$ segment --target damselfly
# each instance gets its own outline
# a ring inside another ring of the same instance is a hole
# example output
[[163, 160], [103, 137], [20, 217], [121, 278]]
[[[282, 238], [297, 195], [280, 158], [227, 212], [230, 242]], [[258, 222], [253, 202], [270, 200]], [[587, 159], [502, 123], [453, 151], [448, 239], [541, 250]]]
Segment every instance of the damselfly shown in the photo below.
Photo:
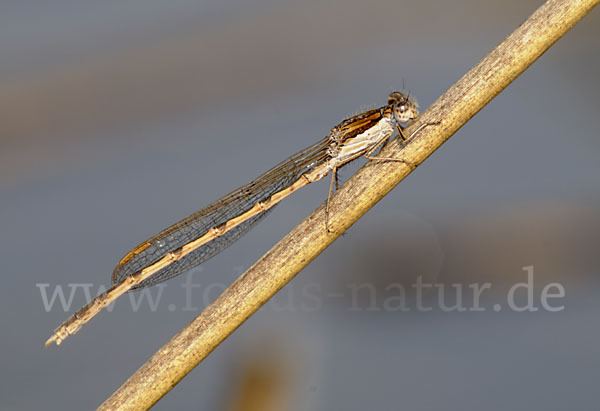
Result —
[[46, 343], [47, 347], [54, 342], [58, 345], [70, 335], [75, 333], [105, 307], [128, 291], [143, 288], [167, 280], [208, 260], [226, 248], [257, 224], [275, 205], [290, 194], [306, 185], [332, 174], [328, 200], [328, 205], [339, 168], [361, 156], [372, 159], [371, 155], [397, 131], [403, 140], [402, 125], [414, 120], [418, 116], [417, 103], [409, 96], [399, 92], [389, 94], [387, 105], [349, 117], [333, 128], [325, 138], [285, 160], [253, 181], [241, 187], [136, 246], [120, 260], [112, 274], [112, 287], [97, 297], [60, 325]]

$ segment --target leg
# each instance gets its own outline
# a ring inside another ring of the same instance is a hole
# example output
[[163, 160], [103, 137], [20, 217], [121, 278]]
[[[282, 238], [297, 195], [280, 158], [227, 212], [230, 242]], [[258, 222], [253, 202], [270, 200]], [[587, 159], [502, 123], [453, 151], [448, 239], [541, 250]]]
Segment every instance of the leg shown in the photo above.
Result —
[[396, 124], [396, 128], [397, 128], [400, 139], [403, 143], [406, 143], [408, 139], [406, 137], [403, 132], [403, 128], [398, 124]]
[[413, 132], [411, 134], [408, 138], [409, 139], [411, 139], [423, 129], [426, 127], [433, 125], [437, 125], [441, 124], [441, 121], [437, 121], [433, 122], [425, 123], [422, 124]]
[[406, 137], [403, 131], [405, 129], [400, 126], [401, 125], [396, 125], [397, 129], [398, 130], [400, 139], [404, 142], [406, 142], [411, 139], [423, 129], [428, 126], [433, 125], [438, 125], [442, 122], [440, 121], [435, 121], [437, 122], [424, 123], [419, 126], [414, 132], [412, 132], [410, 136]]
[[413, 170], [418, 166], [416, 165], [403, 159], [398, 158], [386, 157], [374, 157], [370, 155], [384, 142], [388, 140], [386, 139], [381, 142], [375, 146], [371, 148], [368, 152], [364, 154], [364, 157], [369, 160], [388, 161], [401, 162], [406, 164], [410, 166]]
[[336, 183], [336, 191], [337, 189], [338, 178], [337, 171], [337, 167], [334, 167], [332, 171], [332, 177], [330, 183], [329, 191], [326, 206], [326, 228], [328, 232], [329, 233], [333, 232], [330, 230], [329, 223], [329, 215], [330, 203], [332, 195], [333, 189], [334, 179]]
[[400, 158], [386, 157], [372, 157], [366, 154], [363, 156], [367, 159], [372, 160], [383, 161], [387, 161], [400, 162], [406, 164], [412, 168], [413, 170], [416, 169], [417, 165], [409, 161]]
[[[418, 166], [415, 164], [402, 159], [397, 158], [385, 157], [372, 157], [371, 154], [383, 143], [379, 143], [367, 152], [364, 157], [370, 160], [389, 161], [402, 162], [410, 166], [414, 169]], [[403, 130], [404, 130], [399, 124], [397, 127], [399, 134], [400, 139], [404, 143], [410, 140], [424, 128], [431, 125], [436, 125], [442, 123], [439, 121], [435, 122], [421, 124], [409, 137], [405, 137]]]

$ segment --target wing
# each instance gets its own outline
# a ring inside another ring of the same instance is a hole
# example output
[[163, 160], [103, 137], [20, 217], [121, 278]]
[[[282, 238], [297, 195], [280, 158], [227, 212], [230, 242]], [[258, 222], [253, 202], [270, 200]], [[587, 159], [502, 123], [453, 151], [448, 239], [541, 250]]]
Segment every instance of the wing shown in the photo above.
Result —
[[[125, 255], [114, 269], [112, 276], [112, 285], [120, 284], [126, 277], [135, 273], [163, 258], [166, 254], [177, 250], [184, 245], [206, 234], [210, 229], [220, 226], [229, 220], [247, 211], [257, 203], [267, 200], [274, 194], [290, 186], [302, 175], [328, 159], [327, 151], [330, 143], [329, 136], [311, 146], [295, 154], [247, 184], [237, 189], [202, 209], [167, 228], [137, 246]], [[268, 214], [269, 209], [249, 219], [157, 272], [149, 278], [132, 289], [138, 289], [159, 283], [178, 275], [208, 260], [226, 248], [246, 233]]]

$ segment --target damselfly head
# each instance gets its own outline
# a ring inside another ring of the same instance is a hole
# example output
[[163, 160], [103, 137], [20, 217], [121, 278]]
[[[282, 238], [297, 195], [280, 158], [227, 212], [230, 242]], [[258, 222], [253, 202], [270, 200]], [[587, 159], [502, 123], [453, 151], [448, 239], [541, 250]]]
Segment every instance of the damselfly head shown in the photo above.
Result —
[[388, 105], [391, 105], [393, 112], [395, 121], [399, 123], [406, 123], [410, 121], [415, 119], [418, 115], [418, 105], [416, 101], [408, 95], [401, 92], [394, 91], [389, 95], [388, 100]]

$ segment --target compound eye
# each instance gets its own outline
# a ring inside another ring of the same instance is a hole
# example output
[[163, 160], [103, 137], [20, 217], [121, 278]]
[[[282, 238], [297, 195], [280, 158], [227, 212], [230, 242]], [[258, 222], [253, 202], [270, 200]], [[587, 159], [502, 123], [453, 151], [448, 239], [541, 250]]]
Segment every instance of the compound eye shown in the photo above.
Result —
[[388, 105], [395, 104], [401, 101], [405, 100], [405, 95], [404, 97], [403, 93], [395, 91], [396, 92], [392, 92], [388, 97]]

